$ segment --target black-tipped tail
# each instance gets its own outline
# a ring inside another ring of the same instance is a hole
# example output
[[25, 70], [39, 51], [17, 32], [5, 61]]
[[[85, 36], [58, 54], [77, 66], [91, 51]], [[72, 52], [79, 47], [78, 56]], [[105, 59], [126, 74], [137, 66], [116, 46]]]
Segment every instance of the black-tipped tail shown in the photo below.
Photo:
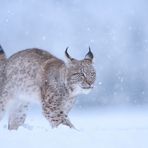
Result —
[[1, 45], [0, 46], [0, 54], [5, 54], [5, 53]]
[[0, 46], [0, 61], [3, 60], [7, 59], [6, 58], [5, 52], [4, 51], [1, 45]]

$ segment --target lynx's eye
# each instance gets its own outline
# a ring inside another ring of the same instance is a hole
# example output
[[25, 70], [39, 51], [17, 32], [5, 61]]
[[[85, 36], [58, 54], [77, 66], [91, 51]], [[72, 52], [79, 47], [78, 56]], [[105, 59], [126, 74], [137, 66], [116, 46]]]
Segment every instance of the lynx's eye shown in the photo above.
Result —
[[85, 76], [84, 73], [80, 73], [80, 76]]
[[75, 73], [72, 75], [77, 76], [84, 76], [85, 78], [85, 74], [83, 73]]
[[86, 78], [86, 74], [84, 73], [80, 73], [80, 76], [84, 77], [85, 78]]

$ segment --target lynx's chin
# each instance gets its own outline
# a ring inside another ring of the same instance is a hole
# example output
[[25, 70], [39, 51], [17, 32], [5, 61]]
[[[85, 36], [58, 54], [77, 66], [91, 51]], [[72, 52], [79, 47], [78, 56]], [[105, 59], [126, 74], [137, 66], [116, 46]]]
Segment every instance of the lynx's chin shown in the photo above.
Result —
[[72, 95], [73, 97], [81, 94], [89, 94], [91, 92], [92, 88], [91, 87], [87, 88], [85, 88], [87, 87], [83, 88], [79, 86], [76, 86], [72, 93]]

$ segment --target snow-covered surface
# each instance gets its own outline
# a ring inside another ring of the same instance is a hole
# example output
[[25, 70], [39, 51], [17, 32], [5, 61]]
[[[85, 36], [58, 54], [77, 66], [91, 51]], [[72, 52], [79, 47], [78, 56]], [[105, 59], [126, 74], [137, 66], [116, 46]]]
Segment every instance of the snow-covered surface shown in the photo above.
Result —
[[0, 124], [0, 148], [10, 148], [8, 147], [15, 148], [47, 148], [45, 147], [54, 148], [113, 148], [148, 148], [148, 107], [142, 108], [137, 108], [106, 108], [93, 110], [85, 109], [79, 111], [75, 110], [70, 114], [71, 120], [74, 124], [77, 127], [78, 131], [62, 126], [56, 129], [51, 129], [48, 123], [38, 111], [34, 111], [34, 114], [30, 114], [26, 121], [25, 126], [21, 127], [16, 131], [8, 131], [6, 126], [6, 117]]

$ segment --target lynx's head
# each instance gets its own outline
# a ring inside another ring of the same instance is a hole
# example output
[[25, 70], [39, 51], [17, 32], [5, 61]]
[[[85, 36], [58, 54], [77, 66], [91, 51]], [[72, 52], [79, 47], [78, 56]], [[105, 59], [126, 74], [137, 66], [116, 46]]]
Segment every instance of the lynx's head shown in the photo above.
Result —
[[77, 60], [71, 57], [67, 52], [68, 48], [67, 48], [65, 52], [66, 57], [67, 57], [69, 62], [68, 62], [67, 66], [68, 72], [67, 77], [67, 81], [68, 85], [73, 89], [73, 95], [83, 94], [82, 93], [86, 94], [90, 92], [94, 86], [94, 83], [96, 78], [96, 74], [95, 70], [93, 66], [93, 52], [92, 54], [90, 47], [88, 52], [83, 60]]

